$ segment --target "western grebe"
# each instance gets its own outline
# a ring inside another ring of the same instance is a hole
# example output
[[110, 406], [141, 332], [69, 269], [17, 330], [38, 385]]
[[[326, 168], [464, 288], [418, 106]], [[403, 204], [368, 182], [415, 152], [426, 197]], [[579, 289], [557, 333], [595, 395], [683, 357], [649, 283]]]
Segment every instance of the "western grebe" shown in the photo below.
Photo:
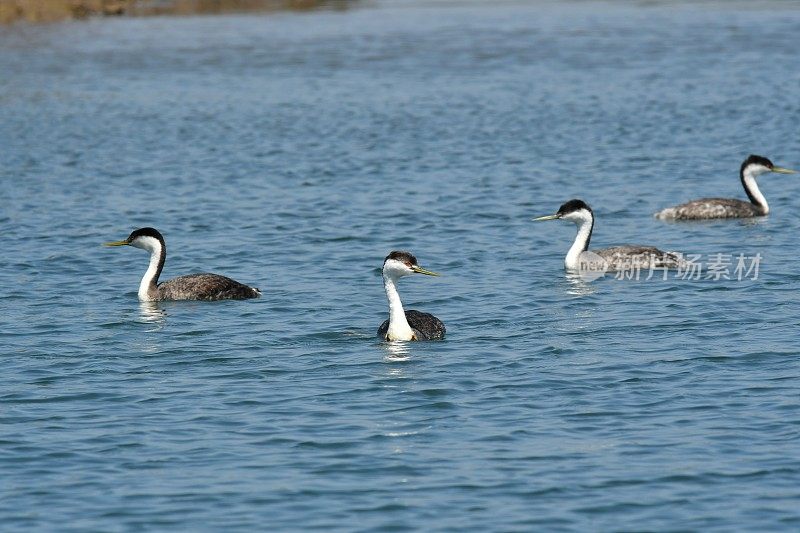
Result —
[[786, 174], [797, 173], [793, 170], [775, 166], [769, 159], [756, 155], [750, 155], [742, 164], [740, 170], [740, 179], [750, 202], [736, 199], [716, 198], [704, 198], [664, 209], [655, 214], [656, 218], [663, 220], [695, 220], [729, 218], [747, 218], [768, 215], [769, 207], [756, 182], [756, 177], [763, 173], [772, 172]]
[[[604, 262], [604, 270], [616, 271], [637, 268], [676, 268], [683, 264], [680, 253], [664, 252], [652, 246], [623, 245], [604, 249], [590, 250]], [[556, 214], [539, 217], [533, 220], [542, 221], [560, 219], [567, 220], [576, 224], [578, 228], [577, 236], [565, 259], [565, 268], [569, 270], [582, 270], [581, 253], [587, 252], [592, 234], [594, 223], [594, 217], [592, 209], [584, 201], [577, 199], [572, 199], [561, 206]]]
[[105, 246], [131, 246], [149, 251], [151, 255], [149, 266], [141, 281], [138, 292], [139, 301], [188, 300], [215, 300], [256, 298], [260, 296], [260, 291], [224, 276], [208, 273], [201, 273], [182, 276], [160, 283], [157, 282], [164, 266], [166, 255], [166, 246], [163, 236], [154, 228], [147, 227], [135, 230], [125, 240], [105, 243]]
[[382, 272], [385, 290], [389, 303], [389, 319], [382, 323], [377, 333], [381, 339], [390, 341], [401, 340], [405, 341], [416, 340], [438, 340], [444, 338], [446, 331], [444, 323], [431, 314], [413, 310], [404, 311], [396, 286], [397, 281], [402, 277], [414, 274], [421, 274], [435, 276], [440, 275], [419, 267], [417, 260], [411, 253], [402, 251], [392, 251], [385, 259]]

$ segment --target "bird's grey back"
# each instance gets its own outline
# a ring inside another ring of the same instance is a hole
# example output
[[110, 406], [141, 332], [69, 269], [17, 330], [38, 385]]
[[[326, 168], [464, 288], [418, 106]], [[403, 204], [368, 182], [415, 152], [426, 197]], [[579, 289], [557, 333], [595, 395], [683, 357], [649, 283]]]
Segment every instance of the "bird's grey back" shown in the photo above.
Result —
[[200, 273], [176, 277], [170, 280], [158, 284], [158, 300], [214, 300], [255, 298], [260, 296], [260, 290], [245, 285], [225, 276], [209, 273]]
[[664, 220], [697, 220], [727, 218], [745, 218], [759, 216], [764, 214], [760, 208], [753, 203], [737, 199], [719, 198], [702, 198], [662, 210], [656, 214], [657, 218]]
[[[422, 312], [415, 310], [405, 310], [406, 319], [416, 338], [421, 341], [426, 340], [442, 340], [447, 332], [443, 322], [431, 314]], [[385, 320], [378, 329], [377, 336], [382, 339], [385, 339], [389, 326], [389, 320]]]
[[623, 270], [635, 268], [643, 269], [656, 268], [676, 268], [680, 266], [683, 261], [680, 253], [672, 252], [665, 252], [655, 247], [650, 246], [630, 245], [624, 245], [603, 249], [591, 251], [605, 260], [608, 266], [608, 270]]

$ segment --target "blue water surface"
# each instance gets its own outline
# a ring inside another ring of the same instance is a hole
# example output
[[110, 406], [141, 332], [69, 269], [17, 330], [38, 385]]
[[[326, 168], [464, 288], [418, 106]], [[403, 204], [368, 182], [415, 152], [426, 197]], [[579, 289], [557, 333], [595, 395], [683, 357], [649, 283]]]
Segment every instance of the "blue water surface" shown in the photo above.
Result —
[[[600, 530], [797, 531], [800, 527], [800, 276], [797, 270], [800, 178], [767, 174], [759, 180], [773, 212], [762, 220], [667, 224], [651, 217], [660, 208], [701, 196], [745, 197], [736, 174], [748, 153], [765, 155], [781, 166], [800, 168], [800, 3], [380, 2], [341, 12], [102, 20], [0, 29], [0, 362], [0, 528], [4, 531], [484, 530]], [[531, 223], [574, 196], [588, 201], [598, 215], [592, 246], [639, 242], [702, 256], [760, 257], [758, 274], [728, 279], [602, 279], [588, 283], [564, 275], [563, 258], [576, 230], [565, 222]], [[160, 228], [170, 247], [164, 277], [199, 271], [219, 272], [263, 289], [262, 299], [239, 302], [139, 304], [135, 294], [148, 259], [143, 250], [101, 247], [143, 225]], [[446, 342], [381, 344], [374, 332], [388, 314], [379, 272], [384, 256], [392, 249], [408, 249], [441, 278], [405, 278], [399, 286], [406, 306], [434, 313], [448, 325]]]

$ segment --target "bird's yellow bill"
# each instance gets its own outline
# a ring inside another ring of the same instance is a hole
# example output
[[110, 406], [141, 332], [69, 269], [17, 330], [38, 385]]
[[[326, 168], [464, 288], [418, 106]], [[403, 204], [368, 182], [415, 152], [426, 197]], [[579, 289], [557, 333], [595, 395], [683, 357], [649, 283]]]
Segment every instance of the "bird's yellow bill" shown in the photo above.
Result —
[[773, 172], [784, 174], [793, 174], [798, 172], [798, 171], [781, 167], [774, 166], [772, 169], [772, 173]]
[[128, 245], [129, 243], [125, 240], [121, 240], [123, 241], [119, 241], [107, 242], [102, 245], [106, 246], [113, 247]]
[[557, 219], [560, 217], [556, 214], [552, 214], [554, 215], [549, 215], [538, 217], [531, 220], [535, 221], [545, 221]]
[[412, 266], [411, 268], [413, 272], [426, 275], [433, 276], [440, 276], [440, 274], [430, 271], [418, 266]]

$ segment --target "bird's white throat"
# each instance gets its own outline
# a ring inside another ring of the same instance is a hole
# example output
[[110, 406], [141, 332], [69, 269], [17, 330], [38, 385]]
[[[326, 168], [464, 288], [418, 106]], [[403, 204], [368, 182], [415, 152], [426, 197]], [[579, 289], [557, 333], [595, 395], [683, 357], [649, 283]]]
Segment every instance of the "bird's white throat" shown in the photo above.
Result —
[[153, 237], [145, 236], [136, 238], [131, 244], [132, 246], [146, 250], [150, 252], [150, 260], [148, 268], [141, 281], [138, 291], [138, 299], [143, 302], [156, 300], [156, 287], [157, 281], [163, 267], [162, 255], [166, 252], [161, 242]]
[[565, 258], [565, 267], [570, 270], [578, 270], [580, 263], [580, 256], [582, 252], [588, 249], [593, 227], [593, 216], [591, 212], [585, 209], [579, 209], [562, 217], [563, 219], [571, 221], [577, 225], [578, 229], [576, 237]]
[[396, 287], [396, 282], [397, 278], [389, 273], [384, 269], [383, 279], [386, 293], [389, 304], [389, 326], [387, 332], [387, 340], [413, 340], [414, 336], [413, 331], [407, 321], [400, 297]]
[[762, 208], [764, 214], [769, 213], [769, 206], [764, 196], [761, 192], [756, 181], [756, 177], [771, 170], [767, 167], [759, 164], [751, 164], [746, 166], [743, 172], [742, 182], [751, 202]]

